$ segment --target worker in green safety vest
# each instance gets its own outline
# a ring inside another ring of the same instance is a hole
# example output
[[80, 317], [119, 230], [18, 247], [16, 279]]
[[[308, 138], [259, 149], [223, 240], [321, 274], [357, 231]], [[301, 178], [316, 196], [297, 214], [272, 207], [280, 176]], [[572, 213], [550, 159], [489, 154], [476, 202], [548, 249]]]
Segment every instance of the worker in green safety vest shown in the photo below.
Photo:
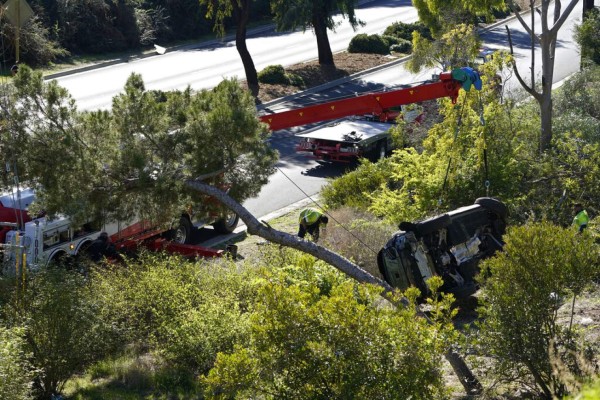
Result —
[[318, 241], [319, 235], [319, 228], [322, 223], [325, 227], [328, 222], [328, 217], [318, 210], [314, 208], [306, 208], [301, 210], [299, 218], [299, 229], [298, 236], [303, 239], [307, 233], [310, 234], [315, 242]]
[[576, 203], [573, 207], [575, 216], [573, 220], [573, 225], [575, 225], [580, 233], [586, 228], [589, 221], [589, 217], [586, 211], [580, 203]]

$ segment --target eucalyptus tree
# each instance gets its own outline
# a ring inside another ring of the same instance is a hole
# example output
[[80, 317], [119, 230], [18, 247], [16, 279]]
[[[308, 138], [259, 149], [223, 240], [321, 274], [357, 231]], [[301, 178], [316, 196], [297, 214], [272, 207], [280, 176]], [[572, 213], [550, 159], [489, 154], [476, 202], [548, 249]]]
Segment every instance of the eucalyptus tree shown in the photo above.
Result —
[[[535, 99], [539, 106], [541, 119], [541, 130], [539, 146], [541, 151], [545, 151], [550, 147], [552, 139], [552, 117], [553, 113], [552, 90], [556, 45], [558, 32], [578, 2], [578, 0], [568, 0], [566, 7], [562, 7], [563, 1], [542, 0], [538, 6], [534, 0], [529, 1], [530, 9], [535, 9], [541, 16], [541, 33], [535, 33], [535, 19], [536, 13], [530, 12], [530, 21], [526, 22], [514, 0], [454, 0], [450, 1], [438, 0], [416, 0], [412, 2], [417, 9], [421, 20], [435, 32], [444, 30], [445, 21], [452, 21], [447, 15], [463, 12], [467, 15], [472, 14], [490, 17], [492, 9], [501, 9], [508, 7], [514, 12], [518, 20], [530, 37], [532, 55], [531, 76], [529, 84], [524, 80], [515, 64], [513, 64], [513, 69], [518, 80], [523, 88]], [[542, 71], [541, 83], [537, 84], [535, 74], [535, 56], [534, 51], [536, 46], [540, 47]], [[512, 48], [510, 32], [507, 26], [508, 41]]]
[[207, 7], [206, 17], [214, 19], [214, 29], [220, 37], [225, 35], [225, 21], [232, 16], [236, 27], [236, 47], [243, 63], [247, 84], [249, 89], [254, 97], [258, 97], [259, 87], [258, 76], [255, 65], [246, 43], [247, 35], [247, 28], [250, 18], [251, 5], [254, 0], [199, 0], [201, 4]]
[[[541, 119], [540, 151], [545, 151], [550, 147], [552, 139], [552, 127], [553, 109], [552, 90], [556, 47], [558, 32], [578, 2], [578, 0], [570, 0], [563, 11], [561, 0], [542, 0], [536, 11], [540, 11], [541, 19], [541, 33], [535, 33], [534, 22], [535, 13], [530, 12], [531, 20], [528, 25], [518, 10], [513, 0], [506, 0], [520, 23], [529, 35], [531, 40], [531, 50], [533, 54], [535, 46], [539, 46], [541, 51], [542, 74], [539, 89], [535, 82], [534, 69], [535, 57], [532, 53], [531, 76], [529, 84], [523, 79], [516, 65], [513, 66], [515, 75], [523, 88], [535, 99], [539, 106]], [[512, 42], [510, 38], [510, 30], [506, 27], [508, 34], [512, 53]], [[529, 8], [534, 9], [535, 2], [531, 0]], [[551, 11], [552, 2], [555, 8]]]
[[318, 60], [320, 65], [325, 66], [334, 66], [333, 54], [331, 48], [328, 37], [327, 30], [334, 30], [342, 23], [334, 21], [333, 14], [339, 12], [345, 17], [354, 29], [363, 23], [357, 19], [355, 12], [356, 0], [271, 0], [271, 8], [275, 18], [277, 29], [283, 31], [289, 31], [300, 28], [304, 31], [309, 28], [312, 28], [316, 37], [318, 50]]

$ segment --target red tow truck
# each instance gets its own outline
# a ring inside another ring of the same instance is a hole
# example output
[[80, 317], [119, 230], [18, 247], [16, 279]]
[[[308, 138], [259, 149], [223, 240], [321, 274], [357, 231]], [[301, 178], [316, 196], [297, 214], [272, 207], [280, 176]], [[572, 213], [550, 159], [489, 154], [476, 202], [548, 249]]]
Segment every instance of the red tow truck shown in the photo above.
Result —
[[[226, 251], [188, 244], [192, 223], [190, 214], [182, 215], [179, 225], [171, 230], [159, 229], [148, 221], [119, 221], [101, 224], [91, 222], [75, 228], [67, 216], [59, 216], [52, 218], [44, 215], [33, 217], [27, 211], [28, 207], [35, 199], [34, 190], [25, 188], [0, 195], [0, 261], [4, 260], [6, 269], [25, 267], [35, 270], [50, 263], [83, 255], [102, 232], [106, 232], [118, 252], [132, 252], [142, 247], [154, 251], [165, 251], [190, 258], [203, 257], [219, 257], [224, 255]], [[217, 230], [223, 232], [233, 230], [239, 218], [234, 215], [217, 220], [214, 224]]]
[[[298, 135], [302, 140], [296, 148], [297, 151], [311, 153], [315, 158], [326, 161], [348, 162], [361, 157], [381, 158], [393, 148], [388, 130], [399, 114], [398, 107], [435, 99], [447, 97], [456, 102], [461, 87], [470, 88], [471, 85], [479, 86], [481, 82], [477, 73], [469, 68], [463, 68], [440, 74], [435, 81], [411, 87], [383, 92], [362, 94], [357, 96], [260, 116], [261, 121], [267, 123], [273, 131], [319, 122], [334, 120], [351, 116], [360, 116], [358, 120], [351, 121], [345, 120], [329, 126]], [[412, 119], [418, 119], [414, 115]]]

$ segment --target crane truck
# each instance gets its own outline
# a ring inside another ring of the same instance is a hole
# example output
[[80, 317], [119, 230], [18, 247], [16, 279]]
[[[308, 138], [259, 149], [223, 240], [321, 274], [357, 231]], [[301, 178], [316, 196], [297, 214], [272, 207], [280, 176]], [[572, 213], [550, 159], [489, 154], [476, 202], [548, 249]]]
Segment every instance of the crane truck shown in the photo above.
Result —
[[224, 255], [226, 251], [189, 244], [192, 228], [212, 223], [215, 230], [221, 233], [231, 233], [237, 224], [239, 217], [232, 213], [225, 216], [208, 216], [200, 213], [194, 214], [190, 212], [182, 213], [181, 218], [171, 230], [160, 229], [149, 221], [139, 220], [104, 223], [89, 222], [79, 227], [74, 227], [69, 217], [60, 215], [52, 218], [46, 215], [30, 216], [28, 206], [35, 201], [35, 194], [32, 189], [24, 188], [0, 195], [0, 259], [4, 260], [6, 269], [17, 269], [22, 266], [34, 270], [52, 263], [86, 255], [93, 242], [104, 232], [108, 234], [110, 243], [114, 244], [116, 252], [129, 253], [141, 247], [154, 251], [165, 251], [191, 258], [200, 257], [218, 257]]
[[[370, 93], [360, 95], [271, 114], [262, 115], [260, 119], [269, 125], [271, 130], [279, 130], [319, 122], [334, 120], [351, 116], [360, 116], [359, 120], [349, 121], [345, 120], [329, 126], [298, 135], [302, 140], [296, 147], [296, 151], [309, 153], [317, 159], [328, 161], [348, 162], [361, 157], [382, 158], [392, 147], [389, 130], [399, 114], [398, 107], [419, 103], [424, 101], [447, 97], [456, 102], [461, 88], [469, 89], [473, 85], [480, 89], [481, 82], [476, 71], [469, 68], [462, 68], [442, 73], [434, 81], [411, 87], [382, 92]], [[414, 115], [410, 118], [419, 120], [419, 115]]]

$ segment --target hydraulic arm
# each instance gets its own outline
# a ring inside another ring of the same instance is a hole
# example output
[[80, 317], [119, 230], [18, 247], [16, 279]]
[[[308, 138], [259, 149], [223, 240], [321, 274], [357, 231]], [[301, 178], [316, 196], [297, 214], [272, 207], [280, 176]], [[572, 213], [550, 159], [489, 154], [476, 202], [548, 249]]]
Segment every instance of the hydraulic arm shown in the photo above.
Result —
[[470, 68], [466, 67], [440, 74], [438, 81], [413, 87], [383, 92], [369, 93], [353, 97], [271, 114], [260, 116], [261, 120], [269, 125], [271, 130], [283, 129], [355, 115], [373, 114], [381, 121], [388, 121], [391, 107], [446, 97], [451, 98], [455, 103], [461, 86], [467, 90], [473, 85], [480, 90], [481, 84], [478, 73]]

